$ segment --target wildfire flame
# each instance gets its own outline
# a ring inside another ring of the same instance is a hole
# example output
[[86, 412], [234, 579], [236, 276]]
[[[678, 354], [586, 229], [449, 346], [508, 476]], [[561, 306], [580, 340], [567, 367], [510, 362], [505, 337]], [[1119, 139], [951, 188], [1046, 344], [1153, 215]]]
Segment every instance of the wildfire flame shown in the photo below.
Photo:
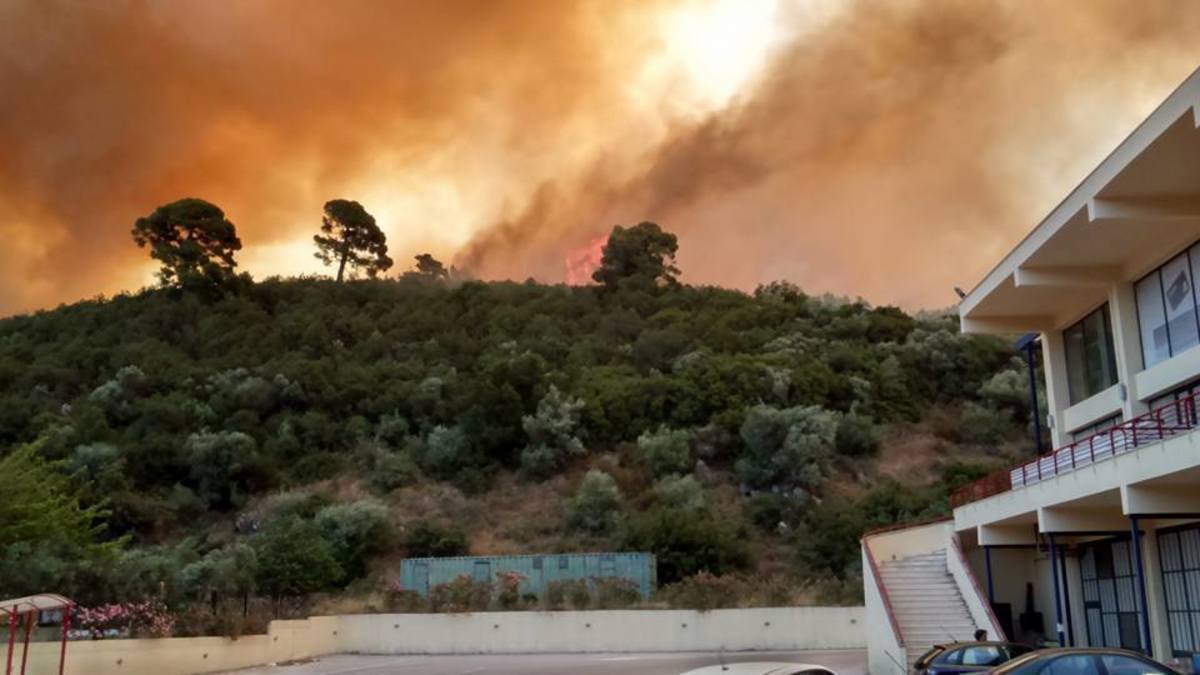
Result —
[[603, 250], [608, 238], [605, 234], [594, 238], [586, 245], [575, 249], [567, 253], [564, 259], [566, 270], [566, 281], [568, 285], [587, 285], [593, 283], [592, 274], [600, 265], [603, 255]]

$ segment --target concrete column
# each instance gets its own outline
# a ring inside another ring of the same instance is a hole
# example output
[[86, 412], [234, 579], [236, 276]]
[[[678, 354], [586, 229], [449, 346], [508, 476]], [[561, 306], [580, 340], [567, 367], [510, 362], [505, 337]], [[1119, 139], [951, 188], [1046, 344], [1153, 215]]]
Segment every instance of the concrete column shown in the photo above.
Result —
[[1145, 532], [1143, 540], [1143, 551], [1147, 588], [1147, 613], [1155, 658], [1165, 663], [1173, 657], [1170, 639], [1170, 632], [1165, 603], [1162, 575], [1162, 570], [1157, 539], [1157, 533], [1150, 522], [1141, 521]]
[[1070, 406], [1067, 378], [1067, 369], [1063, 336], [1060, 330], [1056, 329], [1042, 333], [1041, 341], [1043, 348], [1043, 367], [1045, 372], [1047, 403], [1050, 419], [1048, 423], [1052, 448], [1058, 448], [1069, 443], [1069, 436], [1062, 423], [1062, 412]]
[[1124, 419], [1129, 419], [1147, 411], [1147, 407], [1138, 397], [1135, 375], [1143, 369], [1143, 364], [1137, 315], [1135, 290], [1132, 283], [1124, 282], [1112, 285], [1109, 290], [1109, 305], [1117, 370], [1119, 381], [1126, 387], [1126, 395], [1123, 405]]
[[1146, 573], [1146, 559], [1144, 543], [1138, 516], [1130, 516], [1131, 534], [1131, 552], [1134, 559], [1135, 583], [1135, 591], [1143, 609], [1143, 614], [1139, 617], [1140, 631], [1143, 647], [1142, 652], [1149, 656], [1154, 654], [1153, 649], [1155, 642], [1152, 637], [1149, 619], [1152, 610], [1149, 606]]

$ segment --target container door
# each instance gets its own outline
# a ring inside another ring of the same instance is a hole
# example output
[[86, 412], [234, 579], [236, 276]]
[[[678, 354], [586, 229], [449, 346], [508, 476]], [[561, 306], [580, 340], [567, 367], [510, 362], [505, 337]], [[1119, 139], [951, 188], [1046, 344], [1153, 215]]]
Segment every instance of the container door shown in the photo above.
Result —
[[490, 568], [491, 566], [489, 561], [475, 561], [473, 568], [473, 577], [475, 581], [482, 582], [490, 581], [491, 577]]
[[414, 582], [415, 586], [414, 590], [423, 596], [427, 596], [429, 589], [429, 565], [425, 562], [419, 562], [414, 564]]

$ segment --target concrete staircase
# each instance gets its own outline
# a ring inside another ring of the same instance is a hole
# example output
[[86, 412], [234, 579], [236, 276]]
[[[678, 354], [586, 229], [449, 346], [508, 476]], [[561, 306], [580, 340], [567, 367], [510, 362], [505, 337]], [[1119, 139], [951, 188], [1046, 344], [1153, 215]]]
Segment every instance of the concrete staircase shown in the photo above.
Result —
[[947, 567], [945, 549], [928, 554], [912, 556], [896, 560], [884, 561], [879, 565], [882, 584], [886, 590], [904, 641], [909, 669], [917, 658], [935, 644], [971, 640], [977, 628], [953, 578]]

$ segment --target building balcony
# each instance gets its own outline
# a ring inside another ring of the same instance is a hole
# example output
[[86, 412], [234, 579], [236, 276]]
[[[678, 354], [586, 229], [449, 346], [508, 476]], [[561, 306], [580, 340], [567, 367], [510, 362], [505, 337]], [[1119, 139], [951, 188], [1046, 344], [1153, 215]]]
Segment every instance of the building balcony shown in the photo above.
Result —
[[1200, 426], [1197, 402], [1200, 394], [1193, 394], [1157, 408], [1147, 413], [1023, 463], [997, 472], [953, 492], [950, 499], [951, 507], [956, 508], [999, 494], [1021, 489], [1136, 450], [1190, 432]]

